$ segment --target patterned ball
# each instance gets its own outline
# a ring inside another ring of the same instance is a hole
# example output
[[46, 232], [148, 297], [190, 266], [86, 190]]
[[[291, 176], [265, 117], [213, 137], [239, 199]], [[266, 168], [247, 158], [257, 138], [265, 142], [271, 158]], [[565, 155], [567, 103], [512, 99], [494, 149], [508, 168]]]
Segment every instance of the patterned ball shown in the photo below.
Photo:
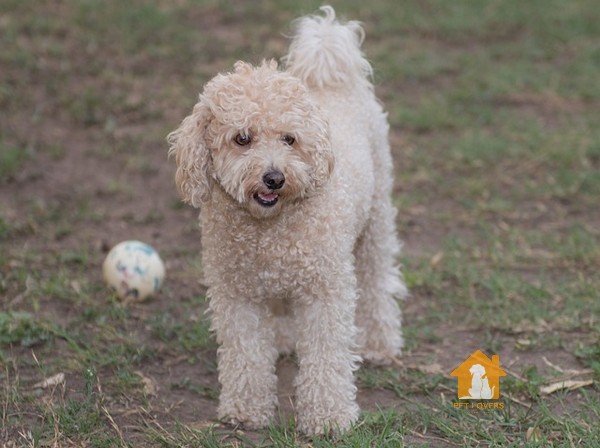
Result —
[[103, 264], [103, 273], [105, 281], [114, 289], [120, 299], [128, 301], [137, 301], [142, 300], [158, 291], [165, 277], [165, 267], [158, 253], [149, 245], [139, 241], [130, 240], [119, 243], [110, 250]]

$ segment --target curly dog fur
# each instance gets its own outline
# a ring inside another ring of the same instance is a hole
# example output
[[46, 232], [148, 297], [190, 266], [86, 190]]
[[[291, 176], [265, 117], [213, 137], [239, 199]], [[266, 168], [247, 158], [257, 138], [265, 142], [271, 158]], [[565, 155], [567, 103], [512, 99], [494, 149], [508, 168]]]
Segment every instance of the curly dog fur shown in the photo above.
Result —
[[364, 34], [358, 22], [338, 23], [333, 8], [325, 6], [323, 15], [299, 18], [283, 71], [272, 60], [255, 67], [238, 61], [231, 73], [220, 74], [207, 83], [193, 111], [169, 137], [170, 153], [177, 160], [176, 183], [184, 201], [200, 209], [204, 271], [213, 329], [217, 335], [219, 380], [222, 386], [218, 411], [221, 419], [250, 428], [264, 427], [273, 419], [277, 405], [276, 361], [280, 353], [296, 352], [299, 368], [295, 381], [298, 430], [311, 434], [347, 429], [359, 418], [354, 373], [361, 359], [384, 364], [401, 353], [400, 311], [396, 300], [407, 293], [395, 260], [401, 248], [395, 232], [395, 210], [391, 204], [392, 169], [387, 120], [370, 84], [371, 68], [360, 49]]

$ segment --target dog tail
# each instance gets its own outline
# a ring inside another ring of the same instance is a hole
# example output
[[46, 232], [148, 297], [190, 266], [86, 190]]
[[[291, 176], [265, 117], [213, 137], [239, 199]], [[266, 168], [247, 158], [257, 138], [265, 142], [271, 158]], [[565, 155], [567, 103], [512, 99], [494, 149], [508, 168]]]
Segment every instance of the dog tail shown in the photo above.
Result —
[[295, 30], [288, 54], [283, 60], [288, 71], [305, 82], [307, 86], [315, 88], [332, 87], [355, 87], [359, 85], [365, 85], [371, 88], [372, 67], [365, 58], [360, 48], [365, 36], [364, 30], [359, 22], [355, 21], [340, 23], [336, 18], [334, 9], [330, 6], [323, 6], [319, 9], [324, 12], [324, 16], [314, 15], [299, 18], [293, 24]]

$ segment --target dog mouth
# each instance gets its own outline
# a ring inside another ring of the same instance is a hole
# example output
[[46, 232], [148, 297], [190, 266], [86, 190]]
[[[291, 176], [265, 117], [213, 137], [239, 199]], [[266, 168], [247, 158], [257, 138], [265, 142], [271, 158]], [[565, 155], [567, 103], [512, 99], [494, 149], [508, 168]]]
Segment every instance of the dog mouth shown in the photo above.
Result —
[[279, 196], [277, 193], [271, 192], [263, 193], [265, 192], [259, 192], [254, 195], [254, 199], [263, 207], [272, 207], [278, 202]]

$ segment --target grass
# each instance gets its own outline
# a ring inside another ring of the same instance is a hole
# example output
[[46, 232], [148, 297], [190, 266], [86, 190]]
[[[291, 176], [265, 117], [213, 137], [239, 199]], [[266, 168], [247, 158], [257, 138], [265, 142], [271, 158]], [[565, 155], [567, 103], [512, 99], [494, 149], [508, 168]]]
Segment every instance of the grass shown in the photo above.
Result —
[[[176, 201], [164, 138], [191, 108], [204, 82], [239, 58], [258, 63], [263, 57], [281, 57], [287, 44], [281, 35], [295, 16], [317, 10], [319, 2], [267, 2], [167, 1], [37, 3], [35, 7], [11, 0], [0, 5], [0, 241], [0, 443], [9, 446], [171, 447], [496, 446], [600, 446], [600, 296], [600, 175], [599, 11], [593, 0], [407, 1], [399, 5], [381, 0], [333, 2], [340, 15], [362, 20], [368, 34], [364, 49], [375, 69], [376, 90], [389, 113], [395, 160], [399, 232], [408, 245], [401, 261], [412, 296], [404, 304], [406, 349], [402, 364], [389, 368], [361, 367], [356, 377], [364, 410], [358, 425], [348, 434], [309, 438], [297, 434], [293, 417], [285, 415], [264, 431], [250, 432], [217, 424], [216, 344], [209, 331], [203, 287], [198, 280], [202, 267], [195, 213]], [[168, 280], [161, 295], [145, 303], [123, 305], [104, 287], [100, 272], [105, 247], [131, 237], [155, 243], [167, 262]], [[448, 373], [475, 349], [498, 354], [509, 375], [502, 379], [500, 410], [456, 410], [456, 381]], [[548, 393], [545, 388], [566, 379], [577, 386]], [[62, 372], [65, 381], [44, 388], [35, 385]]]
[[18, 172], [25, 161], [27, 157], [27, 151], [21, 148], [13, 147], [9, 147], [5, 145], [0, 140], [0, 182], [8, 180]]

